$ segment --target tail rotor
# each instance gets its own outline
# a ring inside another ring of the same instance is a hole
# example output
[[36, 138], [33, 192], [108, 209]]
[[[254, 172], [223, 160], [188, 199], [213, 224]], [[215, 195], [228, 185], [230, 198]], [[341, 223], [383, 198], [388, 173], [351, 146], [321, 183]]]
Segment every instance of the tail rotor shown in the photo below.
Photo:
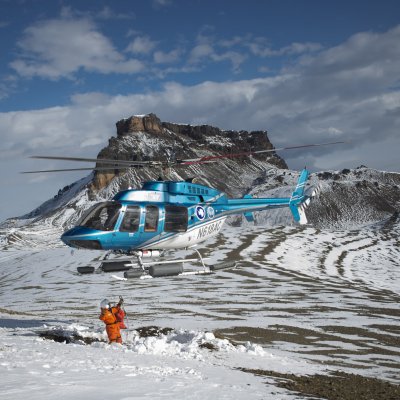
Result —
[[298, 180], [297, 185], [289, 201], [289, 207], [296, 222], [302, 225], [308, 224], [307, 218], [305, 212], [310, 203], [312, 198], [318, 195], [320, 191], [320, 186], [314, 188], [310, 194], [305, 193], [305, 187], [309, 174], [308, 169], [303, 169], [300, 175]]

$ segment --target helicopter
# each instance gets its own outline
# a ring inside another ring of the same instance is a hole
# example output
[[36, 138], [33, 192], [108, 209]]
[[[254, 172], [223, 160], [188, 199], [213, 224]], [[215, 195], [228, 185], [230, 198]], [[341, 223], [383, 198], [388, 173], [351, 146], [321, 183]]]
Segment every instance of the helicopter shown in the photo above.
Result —
[[[66, 245], [74, 249], [85, 249], [106, 251], [98, 270], [105, 272], [124, 271], [124, 279], [135, 278], [149, 278], [195, 274], [209, 274], [221, 269], [236, 267], [236, 262], [224, 262], [212, 265], [206, 265], [202, 256], [195, 246], [218, 234], [228, 216], [241, 213], [249, 222], [254, 221], [253, 212], [288, 207], [295, 221], [300, 224], [307, 224], [305, 210], [312, 198], [318, 194], [319, 187], [307, 193], [305, 189], [309, 171], [304, 168], [290, 197], [272, 198], [254, 198], [250, 195], [246, 195], [242, 198], [230, 198], [224, 193], [214, 188], [196, 183], [191, 179], [184, 181], [161, 180], [144, 182], [141, 189], [129, 189], [118, 192], [111, 200], [98, 203], [91, 208], [77, 221], [76, 226], [63, 233], [61, 239]], [[224, 158], [234, 158], [284, 150], [340, 144], [345, 142], [331, 142], [287, 147], [224, 155], [203, 156], [198, 158], [161, 161], [138, 161], [49, 156], [34, 156], [30, 158], [70, 161], [93, 162], [104, 165], [88, 168], [59, 169], [22, 172], [27, 173], [61, 172], [61, 171], [125, 169], [139, 167], [163, 168], [164, 171], [172, 167], [216, 162]], [[159, 260], [168, 250], [190, 249], [197, 253], [197, 258], [175, 260]], [[183, 265], [188, 262], [200, 262], [200, 269], [193, 271], [184, 270]], [[82, 274], [95, 272], [95, 267], [87, 266], [76, 269]], [[125, 255], [125, 258], [109, 259], [110, 255]], [[146, 262], [146, 258], [157, 259]]]

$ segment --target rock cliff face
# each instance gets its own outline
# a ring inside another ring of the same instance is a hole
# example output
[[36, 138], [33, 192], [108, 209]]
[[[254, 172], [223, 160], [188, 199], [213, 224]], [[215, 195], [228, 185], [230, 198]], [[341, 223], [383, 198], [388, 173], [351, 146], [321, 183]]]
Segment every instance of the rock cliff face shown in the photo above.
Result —
[[[102, 149], [98, 155], [98, 159], [115, 159], [136, 161], [155, 160], [168, 160], [194, 158], [201, 156], [238, 153], [254, 150], [274, 149], [265, 131], [225, 131], [218, 128], [206, 125], [196, 126], [176, 124], [161, 121], [154, 113], [143, 116], [134, 116], [117, 122], [117, 136], [110, 139], [108, 146]], [[286, 162], [274, 153], [267, 154], [249, 159], [227, 159], [217, 163], [184, 167], [177, 167], [170, 170], [166, 179], [185, 179], [189, 177], [197, 177], [205, 183], [221, 188], [230, 194], [241, 194], [245, 192], [253, 180], [259, 178], [264, 172], [266, 168], [276, 167], [287, 168]], [[111, 182], [117, 180], [119, 189], [136, 186], [142, 181], [148, 179], [157, 179], [162, 171], [158, 169], [137, 169], [126, 171], [111, 170], [96, 172], [93, 181], [90, 186], [91, 196], [95, 196], [108, 186]], [[105, 166], [99, 162], [96, 166], [101, 167]]]
[[120, 120], [116, 124], [118, 137], [126, 135], [136, 132], [143, 131], [153, 133], [162, 133], [162, 127], [160, 119], [154, 114], [149, 114], [142, 116], [133, 116], [127, 119]]
[[353, 170], [345, 169], [340, 171], [319, 173], [312, 174], [309, 181], [318, 183], [322, 187], [322, 192], [308, 212], [308, 219], [314, 226], [321, 227], [329, 226], [336, 229], [354, 228], [371, 223], [384, 220], [392, 216], [397, 220], [400, 210], [400, 174], [373, 170], [362, 166]]

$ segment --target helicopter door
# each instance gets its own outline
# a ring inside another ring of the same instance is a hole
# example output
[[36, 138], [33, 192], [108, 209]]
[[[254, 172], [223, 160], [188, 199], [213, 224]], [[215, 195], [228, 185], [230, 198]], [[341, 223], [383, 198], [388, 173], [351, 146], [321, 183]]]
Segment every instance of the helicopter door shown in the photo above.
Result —
[[159, 223], [160, 211], [158, 206], [152, 205], [146, 205], [144, 209], [144, 225], [140, 225], [140, 241], [146, 246], [148, 241], [152, 239], [160, 234], [160, 228]]
[[141, 210], [140, 206], [127, 206], [123, 214], [123, 217], [119, 227], [119, 231], [116, 235], [113, 240], [114, 244], [120, 248], [125, 250], [129, 250], [137, 246], [138, 238], [137, 232], [139, 231]]
[[186, 232], [188, 227], [188, 211], [187, 207], [181, 206], [169, 205], [165, 205], [165, 215], [164, 232]]

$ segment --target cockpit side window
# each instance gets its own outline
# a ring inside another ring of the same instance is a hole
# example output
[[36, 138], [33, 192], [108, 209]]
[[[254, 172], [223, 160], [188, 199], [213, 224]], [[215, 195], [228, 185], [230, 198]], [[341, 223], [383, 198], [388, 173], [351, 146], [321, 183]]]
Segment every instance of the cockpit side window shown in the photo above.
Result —
[[106, 202], [95, 206], [82, 218], [78, 225], [89, 228], [104, 231], [112, 231], [118, 218], [121, 205], [122, 204], [110, 202]]
[[186, 207], [180, 206], [165, 206], [165, 219], [164, 230], [167, 232], [186, 232], [188, 225], [188, 211]]
[[138, 206], [128, 206], [125, 212], [124, 217], [122, 221], [120, 226], [119, 231], [124, 232], [137, 232], [139, 228], [140, 220], [140, 207]]
[[157, 231], [159, 215], [159, 209], [157, 206], [149, 205], [146, 208], [145, 227], [144, 231], [147, 232], [155, 232]]

